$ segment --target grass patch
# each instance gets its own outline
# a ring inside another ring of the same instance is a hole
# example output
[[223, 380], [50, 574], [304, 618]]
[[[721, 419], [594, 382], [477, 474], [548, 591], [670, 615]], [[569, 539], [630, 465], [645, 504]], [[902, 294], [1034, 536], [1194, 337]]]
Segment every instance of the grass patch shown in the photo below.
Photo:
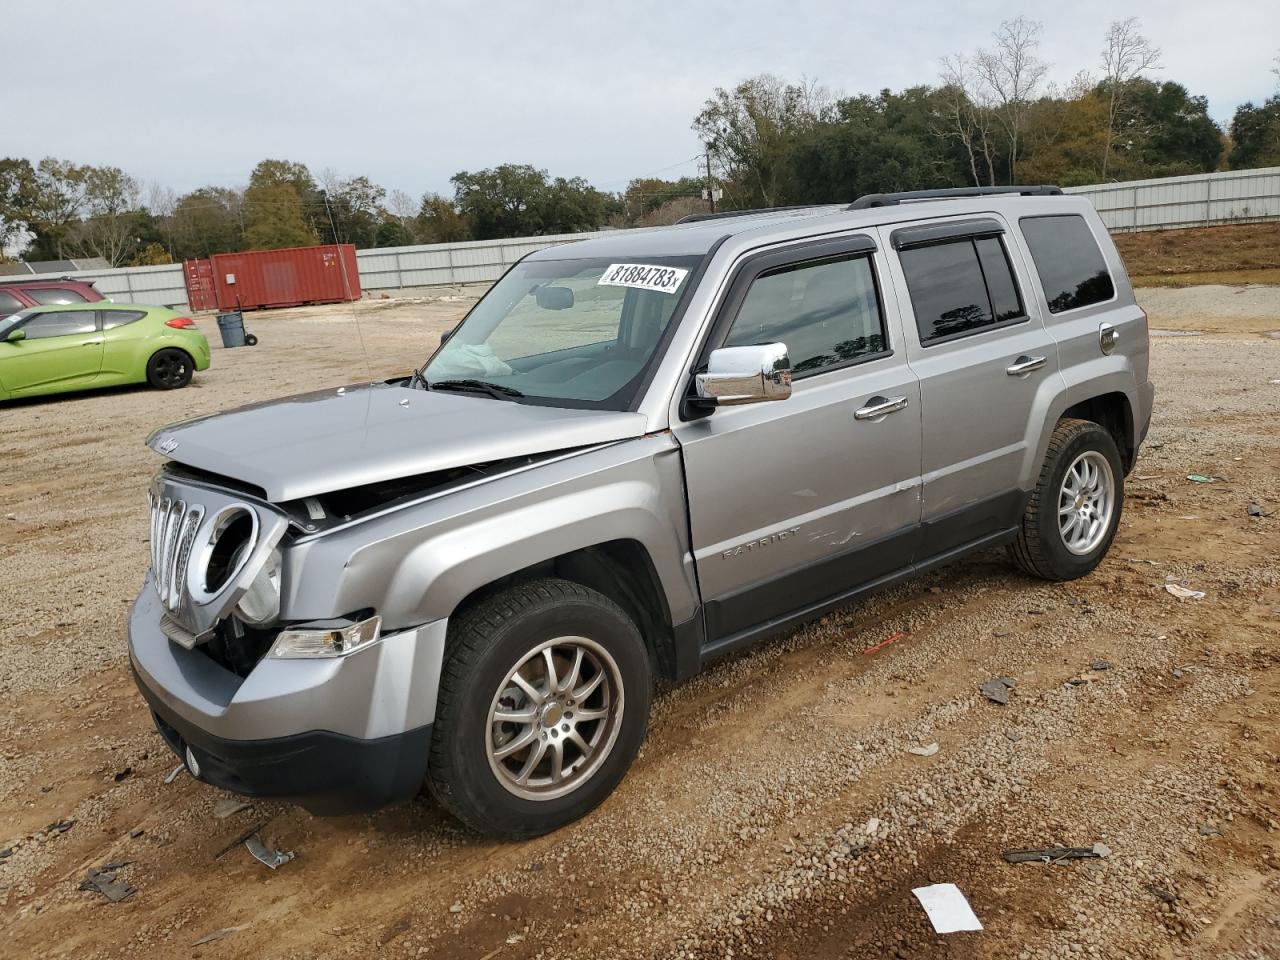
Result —
[[1231, 286], [1242, 286], [1253, 284], [1280, 285], [1280, 267], [1243, 270], [1199, 271], [1173, 274], [1167, 273], [1151, 275], [1133, 275], [1130, 279], [1134, 287], [1157, 287], [1178, 288], [1208, 284], [1215, 284]]

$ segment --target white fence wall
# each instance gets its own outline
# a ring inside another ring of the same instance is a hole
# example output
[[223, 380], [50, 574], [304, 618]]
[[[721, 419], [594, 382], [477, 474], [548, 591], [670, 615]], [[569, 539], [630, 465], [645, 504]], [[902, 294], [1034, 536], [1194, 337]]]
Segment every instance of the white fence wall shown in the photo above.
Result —
[[1280, 219], [1280, 167], [1264, 168], [1066, 188], [1064, 192], [1089, 197], [1111, 231], [1117, 232], [1186, 227]]
[[[1280, 167], [1246, 170], [1066, 188], [1065, 192], [1089, 197], [1111, 231], [1120, 232], [1280, 219]], [[512, 262], [529, 253], [552, 245], [600, 236], [600, 232], [362, 250], [357, 253], [362, 290], [374, 295], [405, 289], [495, 281]], [[80, 271], [77, 278], [91, 279], [105, 296], [118, 301], [186, 306], [186, 292], [181, 264], [159, 266]]]

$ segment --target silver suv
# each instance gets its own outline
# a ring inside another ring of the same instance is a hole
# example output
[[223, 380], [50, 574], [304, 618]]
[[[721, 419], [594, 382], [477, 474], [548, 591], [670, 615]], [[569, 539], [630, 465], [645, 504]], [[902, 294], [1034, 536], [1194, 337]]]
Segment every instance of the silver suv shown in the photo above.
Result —
[[443, 806], [480, 831], [505, 838], [539, 835], [584, 815], [613, 791], [642, 744], [655, 678], [686, 679], [715, 661], [877, 588], [1002, 543], [1025, 572], [1055, 581], [1085, 576], [1101, 561], [1118, 529], [1125, 482], [1151, 419], [1147, 326], [1115, 249], [1091, 204], [1046, 186], [866, 196], [853, 204], [704, 216], [661, 230], [622, 232], [529, 254], [491, 288], [422, 368], [401, 379], [316, 392], [163, 428], [147, 442], [170, 460], [151, 486], [151, 570], [128, 618], [131, 665], [160, 732], [197, 778], [237, 792], [291, 798], [317, 814], [365, 810], [414, 796], [425, 783]]

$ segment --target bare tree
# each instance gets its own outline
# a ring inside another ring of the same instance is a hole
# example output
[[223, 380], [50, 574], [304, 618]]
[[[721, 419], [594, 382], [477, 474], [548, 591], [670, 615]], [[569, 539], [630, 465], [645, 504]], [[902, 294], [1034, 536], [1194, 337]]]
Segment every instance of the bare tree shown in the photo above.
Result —
[[994, 122], [992, 107], [985, 88], [973, 75], [970, 60], [962, 54], [942, 58], [939, 76], [942, 81], [943, 126], [936, 134], [959, 141], [965, 150], [975, 187], [983, 184], [983, 175], [978, 160], [982, 159], [988, 185], [994, 185], [996, 177], [991, 133]]
[[1110, 23], [1106, 36], [1106, 46], [1100, 55], [1108, 91], [1108, 121], [1101, 175], [1106, 178], [1115, 135], [1118, 114], [1122, 108], [1127, 85], [1144, 72], [1161, 66], [1161, 51], [1140, 33], [1141, 22], [1135, 16]]
[[70, 237], [73, 247], [87, 255], [105, 258], [113, 267], [124, 264], [138, 244], [140, 186], [134, 178], [115, 167], [90, 167], [86, 169], [83, 199], [84, 216], [74, 226]]
[[387, 205], [388, 211], [401, 225], [416, 242], [417, 238], [417, 217], [419, 210], [419, 203], [403, 189], [393, 189], [388, 196]]
[[1009, 174], [1011, 183], [1017, 183], [1016, 167], [1020, 136], [1037, 89], [1047, 70], [1047, 65], [1036, 56], [1042, 23], [1020, 16], [1012, 20], [1004, 21], [993, 35], [994, 47], [989, 50], [979, 50], [973, 60], [974, 73], [987, 89], [995, 105], [994, 113], [1009, 143]]

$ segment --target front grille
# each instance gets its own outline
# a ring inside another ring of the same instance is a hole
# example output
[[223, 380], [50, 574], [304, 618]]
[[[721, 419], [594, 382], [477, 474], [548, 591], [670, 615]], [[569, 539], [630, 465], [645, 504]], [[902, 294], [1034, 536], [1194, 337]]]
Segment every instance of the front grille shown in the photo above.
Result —
[[177, 613], [181, 608], [185, 591], [183, 582], [191, 552], [204, 511], [203, 506], [150, 494], [151, 565], [155, 587], [160, 600], [169, 611]]

